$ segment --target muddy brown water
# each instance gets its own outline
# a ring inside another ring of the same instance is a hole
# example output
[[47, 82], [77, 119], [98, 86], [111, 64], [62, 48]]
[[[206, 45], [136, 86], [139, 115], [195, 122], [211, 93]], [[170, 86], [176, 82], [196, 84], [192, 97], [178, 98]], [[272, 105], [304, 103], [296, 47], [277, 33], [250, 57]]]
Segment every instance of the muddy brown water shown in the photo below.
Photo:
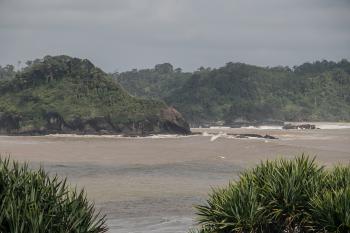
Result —
[[[127, 233], [139, 232], [166, 233], [186, 232], [193, 224], [194, 213], [193, 205], [205, 202], [207, 195], [211, 188], [226, 185], [230, 179], [235, 179], [240, 171], [268, 158], [283, 157], [291, 158], [296, 155], [304, 153], [317, 157], [318, 162], [327, 166], [339, 163], [350, 163], [350, 124], [345, 124], [346, 127], [336, 129], [300, 130], [257, 129], [253, 128], [237, 129], [192, 129], [203, 134], [199, 135], [182, 137], [176, 136], [167, 136], [143, 138], [124, 138], [118, 137], [59, 135], [34, 137], [18, 137], [0, 136], [0, 152], [4, 157], [10, 154], [13, 159], [24, 161], [28, 161], [34, 168], [41, 165], [51, 174], [57, 174], [61, 176], [67, 176], [71, 184], [87, 190], [88, 197], [96, 203], [97, 208], [107, 215], [110, 232]], [[225, 135], [225, 133], [247, 133], [268, 134], [280, 138], [276, 140], [254, 139], [238, 139]], [[222, 132], [218, 137], [212, 135]]]

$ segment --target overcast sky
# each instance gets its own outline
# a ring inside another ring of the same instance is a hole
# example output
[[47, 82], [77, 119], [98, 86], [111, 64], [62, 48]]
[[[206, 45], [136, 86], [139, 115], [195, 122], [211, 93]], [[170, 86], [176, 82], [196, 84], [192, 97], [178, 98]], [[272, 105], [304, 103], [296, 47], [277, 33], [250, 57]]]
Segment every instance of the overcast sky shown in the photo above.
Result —
[[19, 60], [24, 61], [51, 55], [65, 54], [76, 57], [87, 58], [106, 71], [122, 71], [135, 68], [153, 67], [157, 63], [169, 62], [186, 70], [194, 70], [201, 66], [219, 67], [230, 61], [267, 66], [300, 64], [304, 62], [324, 59], [337, 61], [343, 58], [350, 59], [350, 0], [0, 0], [0, 64], [16, 64]]

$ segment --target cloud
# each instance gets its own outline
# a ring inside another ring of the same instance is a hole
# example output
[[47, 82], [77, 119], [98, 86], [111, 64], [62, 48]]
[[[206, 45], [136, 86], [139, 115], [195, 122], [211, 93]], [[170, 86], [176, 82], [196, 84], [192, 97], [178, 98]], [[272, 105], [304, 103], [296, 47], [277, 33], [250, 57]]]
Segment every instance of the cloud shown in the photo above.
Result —
[[0, 0], [0, 64], [15, 63], [19, 60], [29, 60], [49, 54], [67, 54], [73, 56], [88, 58], [107, 71], [149, 67], [162, 62], [170, 62], [191, 71], [201, 66], [219, 66], [229, 61], [237, 61], [260, 65], [293, 65], [318, 59], [327, 59], [338, 60], [349, 57], [350, 51], [350, 2], [346, 0], [329, 1], [325, 0], [294, 1], [280, 0], [165, 0], [49, 0]]

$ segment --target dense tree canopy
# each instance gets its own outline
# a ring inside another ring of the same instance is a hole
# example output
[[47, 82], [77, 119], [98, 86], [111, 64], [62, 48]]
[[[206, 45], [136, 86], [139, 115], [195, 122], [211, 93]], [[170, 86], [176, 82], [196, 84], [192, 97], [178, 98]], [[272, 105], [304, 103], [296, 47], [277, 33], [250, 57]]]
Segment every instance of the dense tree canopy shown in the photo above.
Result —
[[41, 131], [46, 130], [93, 132], [99, 132], [103, 130], [113, 133], [117, 132], [136, 131], [140, 133], [168, 131], [170, 126], [175, 131], [190, 131], [186, 128], [182, 129], [177, 123], [185, 123], [176, 110], [169, 110], [162, 100], [148, 100], [131, 96], [109, 76], [86, 59], [80, 59], [67, 56], [46, 56], [44, 59], [27, 62], [28, 66], [16, 73], [14, 78], [0, 80], [0, 132], [5, 131], [11, 132], [15, 130], [26, 131]]
[[173, 69], [173, 65], [166, 63], [157, 65], [152, 69], [134, 70], [121, 73], [116, 73], [112, 76], [117, 79], [120, 84], [132, 95], [150, 98], [161, 99], [173, 92], [179, 87], [183, 85], [187, 79], [191, 77], [191, 73], [187, 73], [183, 72], [180, 68]]
[[344, 59], [339, 62], [325, 61], [317, 61], [313, 63], [306, 63], [292, 68], [286, 67], [261, 67], [239, 63], [228, 63], [224, 66], [216, 69], [204, 68], [203, 67], [192, 73], [185, 73], [178, 69], [174, 71], [162, 72], [156, 68], [162, 65], [157, 65], [154, 69], [150, 69], [114, 74], [118, 82], [133, 95], [162, 99], [167, 103], [174, 106], [181, 111], [190, 122], [194, 123], [223, 120], [228, 123], [239, 120], [257, 121], [264, 120], [279, 120], [300, 121], [304, 120], [345, 121], [350, 121], [350, 63]]

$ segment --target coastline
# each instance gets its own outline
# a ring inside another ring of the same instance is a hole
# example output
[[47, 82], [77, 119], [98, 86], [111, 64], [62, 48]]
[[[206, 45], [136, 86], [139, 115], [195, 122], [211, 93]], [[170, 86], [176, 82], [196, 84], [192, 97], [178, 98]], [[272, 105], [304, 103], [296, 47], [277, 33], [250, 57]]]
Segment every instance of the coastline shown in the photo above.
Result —
[[[174, 135], [156, 135], [152, 137], [126, 137], [111, 135], [82, 135], [12, 136], [0, 136], [0, 146], [2, 155], [11, 154], [11, 158], [22, 162], [29, 161], [32, 167], [42, 166], [51, 174], [57, 174], [63, 177], [68, 177], [68, 182], [80, 188], [86, 188], [89, 197], [104, 214], [108, 214], [108, 223], [111, 233], [146, 232], [185, 232], [192, 224], [194, 213], [192, 206], [201, 203], [206, 200], [208, 193], [212, 187], [222, 187], [237, 176], [243, 169], [252, 167], [262, 160], [273, 159], [277, 157], [292, 158], [296, 155], [304, 152], [312, 156], [316, 155], [319, 162], [327, 167], [339, 163], [348, 163], [350, 158], [350, 129], [288, 130], [242, 128], [236, 129], [226, 129], [192, 128], [193, 135], [184, 136]], [[232, 134], [270, 134], [279, 138], [278, 140], [258, 139], [243, 139], [229, 136]], [[218, 136], [215, 140], [211, 140], [214, 136]], [[135, 222], [140, 224], [129, 224]]]

